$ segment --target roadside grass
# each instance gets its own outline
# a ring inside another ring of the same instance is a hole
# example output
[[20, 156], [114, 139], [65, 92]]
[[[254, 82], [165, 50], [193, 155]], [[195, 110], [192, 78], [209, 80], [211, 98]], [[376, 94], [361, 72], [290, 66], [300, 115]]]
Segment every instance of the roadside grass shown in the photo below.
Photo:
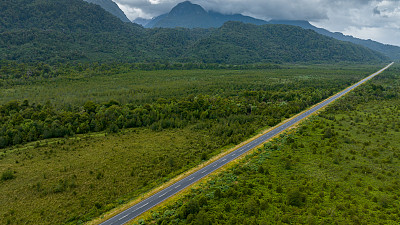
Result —
[[75, 223], [81, 221], [86, 221], [121, 204], [126, 202], [159, 185], [201, 162], [200, 156], [203, 151], [212, 156], [219, 147], [214, 140], [203, 132], [195, 132], [189, 129], [174, 129], [157, 132], [145, 129], [131, 129], [119, 134], [102, 137], [83, 137], [79, 139], [59, 139], [43, 146], [32, 148], [23, 148], [5, 152], [0, 159], [0, 172], [11, 170], [16, 178], [11, 180], [1, 181], [0, 190], [3, 196], [0, 200], [1, 224], [19, 224], [23, 223], [38, 224], [58, 224], [70, 221]]
[[[78, 224], [92, 219], [133, 199], [138, 199], [152, 189], [161, 185], [180, 174], [233, 146], [223, 146], [218, 135], [213, 136], [207, 129], [193, 129], [189, 126], [181, 129], [168, 129], [156, 132], [146, 128], [124, 129], [118, 134], [108, 135], [97, 133], [69, 138], [53, 139], [4, 149], [0, 157], [0, 173], [9, 176], [11, 170], [13, 178], [0, 181], [0, 190], [3, 195], [0, 199], [0, 224]], [[293, 89], [301, 95], [302, 90], [295, 89], [300, 82], [308, 89], [317, 93], [327, 87], [332, 90], [337, 89], [344, 85], [353, 83], [377, 68], [365, 66], [360, 69], [331, 69], [327, 71], [306, 66], [297, 68], [277, 70], [233, 71], [196, 70], [192, 71], [157, 71], [145, 72], [141, 71], [111, 76], [80, 77], [76, 79], [56, 78], [47, 82], [38, 81], [14, 86], [0, 91], [1, 101], [18, 100], [27, 99], [31, 102], [42, 103], [49, 100], [61, 108], [68, 105], [80, 108], [80, 104], [88, 100], [99, 102], [115, 99], [124, 103], [144, 104], [152, 102], [161, 97], [171, 97], [182, 98], [192, 94], [204, 94], [228, 96], [236, 96], [239, 90], [269, 90], [269, 88], [280, 88], [279, 92]], [[340, 86], [334, 83], [340, 81]]]
[[[399, 86], [398, 73], [393, 80], [384, 75], [341, 99], [316, 116], [305, 121], [296, 129], [281, 135], [246, 157], [239, 163], [195, 186], [170, 202], [135, 220], [132, 224], [171, 224], [285, 224], [289, 223], [326, 224], [397, 224], [400, 217], [400, 147], [399, 96], [395, 97]], [[379, 85], [383, 86], [383, 93], [379, 92]]]
[[[340, 121], [337, 126], [332, 120], [323, 117], [316, 117], [310, 121], [304, 122], [299, 130], [286, 133], [253, 153], [236, 165], [198, 184], [171, 201], [135, 220], [130, 224], [137, 224], [141, 221], [157, 224], [168, 223], [186, 224], [199, 221], [206, 216], [208, 223], [219, 223], [223, 221], [230, 224], [258, 224], [263, 223], [267, 224], [292, 222], [299, 223], [306, 221], [317, 224], [337, 223], [342, 224], [396, 224], [400, 215], [400, 194], [399, 190], [400, 176], [400, 162], [399, 158], [400, 150], [400, 133], [389, 129], [387, 133], [378, 133], [370, 137], [368, 132], [361, 134], [365, 127], [352, 125], [349, 115], [339, 113], [338, 118], [344, 118], [344, 122]], [[184, 213], [194, 199], [198, 201], [203, 197], [207, 200], [207, 204], [188, 214]], [[332, 128], [333, 123], [336, 134], [344, 139], [323, 138], [325, 129]], [[296, 203], [293, 192], [303, 197]], [[221, 197], [215, 197], [216, 189], [221, 190]], [[349, 142], [342, 136], [351, 138]], [[368, 131], [373, 132], [373, 128], [369, 127]], [[368, 107], [375, 107], [371, 103]], [[206, 215], [201, 215], [202, 210]], [[228, 204], [230, 209], [226, 210]]]
[[[268, 143], [272, 141], [276, 142], [278, 139], [283, 137], [288, 134], [295, 132], [295, 129], [299, 127], [306, 120], [312, 118], [322, 112], [327, 106], [325, 107], [303, 119], [294, 124], [293, 126], [279, 133], [270, 140], [254, 147], [254, 148], [238, 157], [219, 169], [210, 174], [168, 199], [133, 220], [128, 222], [127, 224], [142, 224], [145, 220], [149, 220], [154, 217], [153, 212], [166, 210], [170, 204], [179, 201], [195, 189], [204, 188], [207, 182], [211, 182], [220, 175], [228, 171], [240, 163], [249, 163], [250, 158], [257, 154]], [[140, 199], [136, 199], [123, 206], [111, 211], [87, 224], [99, 224], [129, 208], [134, 205], [158, 192], [174, 183], [206, 166], [248, 143], [267, 133], [273, 129], [293, 119], [308, 109], [304, 110], [304, 111], [292, 116], [273, 127], [259, 129], [258, 134], [235, 146], [226, 151], [222, 151], [222, 153], [186, 172], [180, 175], [159, 187], [145, 194]], [[315, 105], [316, 106], [322, 103], [322, 102]]]

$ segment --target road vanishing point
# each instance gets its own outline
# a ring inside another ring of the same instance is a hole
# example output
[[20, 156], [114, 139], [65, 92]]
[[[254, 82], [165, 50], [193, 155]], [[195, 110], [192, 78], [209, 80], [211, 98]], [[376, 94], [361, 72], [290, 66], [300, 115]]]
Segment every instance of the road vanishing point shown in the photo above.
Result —
[[393, 65], [393, 62], [380, 70], [349, 87], [340, 92], [317, 104], [307, 110], [276, 126], [266, 133], [244, 145], [193, 173], [174, 183], [162, 190], [145, 199], [122, 212], [103, 222], [99, 225], [122, 225], [134, 219], [140, 215], [186, 188], [227, 164], [237, 158], [274, 137], [316, 112], [356, 88], [362, 84], [378, 75]]

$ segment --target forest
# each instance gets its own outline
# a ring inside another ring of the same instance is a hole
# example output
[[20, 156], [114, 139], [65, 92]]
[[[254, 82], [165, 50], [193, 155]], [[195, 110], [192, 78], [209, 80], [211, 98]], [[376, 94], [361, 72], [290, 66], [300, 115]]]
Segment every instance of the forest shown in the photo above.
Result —
[[[37, 76], [4, 78], [2, 84], [0, 114], [1, 127], [0, 132], [2, 148], [0, 155], [0, 191], [4, 194], [0, 201], [0, 223], [11, 224], [29, 223], [42, 224], [74, 224], [89, 221], [110, 210], [134, 199], [180, 174], [213, 157], [267, 128], [274, 125], [354, 83], [377, 70], [380, 66], [337, 65], [333, 66], [317, 65], [288, 65], [282, 66], [266, 65], [258, 70], [257, 65], [234, 69], [227, 65], [220, 69], [211, 69], [214, 65], [199, 65], [198, 69], [133, 69], [125, 65], [107, 67], [100, 69], [93, 65], [83, 66], [81, 72], [74, 72], [78, 67], [72, 66], [69, 74], [60, 74], [44, 79], [42, 74], [56, 74], [57, 68], [50, 66], [47, 73], [39, 72]], [[35, 68], [26, 66], [27, 71]], [[11, 63], [7, 68], [13, 68]]]
[[400, 123], [398, 119], [400, 114], [399, 101], [400, 86], [399, 79], [400, 68], [397, 66], [380, 75], [333, 104], [320, 113], [305, 121], [296, 129], [286, 132], [230, 166], [230, 168], [214, 175], [206, 181], [185, 192], [179, 197], [153, 210], [131, 224], [397, 224], [400, 216], [400, 172]]
[[[65, 78], [71, 79], [71, 70], [85, 71], [85, 74], [94, 74], [100, 70], [103, 77], [108, 77], [111, 72], [114, 80], [117, 71], [135, 70], [122, 65], [106, 69], [99, 65], [74, 68], [64, 67], [53, 69], [49, 66], [44, 64], [39, 64], [35, 67], [31, 68], [11, 64], [0, 69], [6, 78], [2, 83], [4, 94], [1, 101], [7, 100], [7, 93], [9, 89], [14, 97], [0, 106], [0, 148], [45, 139], [70, 136], [92, 132], [106, 131], [112, 133], [124, 128], [148, 127], [154, 130], [159, 130], [171, 128], [182, 128], [194, 123], [201, 127], [214, 127], [216, 134], [225, 136], [226, 144], [235, 144], [259, 128], [249, 124], [262, 124], [262, 126], [271, 126], [297, 113], [331, 95], [355, 81], [354, 77], [350, 80], [335, 78], [333, 83], [326, 83], [310, 87], [309, 80], [287, 80], [286, 83], [266, 86], [262, 84], [252, 85], [249, 80], [244, 81], [247, 77], [241, 78], [240, 83], [229, 81], [230, 86], [225, 89], [219, 85], [222, 83], [211, 79], [206, 81], [210, 87], [222, 89], [221, 93], [199, 91], [185, 94], [179, 98], [170, 90], [166, 93], [161, 93], [146, 101], [134, 99], [135, 95], [145, 93], [137, 93], [133, 90], [128, 92], [126, 97], [118, 93], [114, 96], [125, 102], [122, 103], [111, 98], [104, 102], [93, 102], [91, 98], [77, 105], [72, 102], [65, 103], [62, 107], [55, 106], [68, 100], [67, 94], [76, 94], [78, 90], [65, 90], [65, 95], [53, 102], [49, 101], [55, 93], [43, 97], [46, 101], [30, 103], [28, 98], [20, 101], [24, 95], [32, 94], [32, 88], [28, 91], [21, 88], [34, 84], [39, 91], [45, 86], [65, 86]], [[183, 70], [181, 74], [193, 80], [207, 72], [214, 73], [214, 71], [206, 70], [199, 74], [195, 74], [190, 70]], [[154, 81], [160, 78], [155, 74], [150, 73], [151, 81], [147, 80], [145, 85], [152, 85], [154, 90], [159, 87]], [[138, 79], [137, 75], [124, 74], [132, 82], [143, 82], [149, 78]], [[187, 92], [182, 86], [174, 82], [167, 84], [161, 81], [166, 88], [175, 87]], [[52, 77], [56, 80], [50, 82], [41, 78], [47, 79]], [[20, 95], [15, 94], [17, 90], [25, 91]], [[218, 120], [219, 127], [211, 126]], [[261, 77], [263, 76], [252, 70], [251, 72]], [[93, 81], [98, 75], [88, 78]], [[192, 92], [201, 87], [192, 87]], [[94, 83], [88, 88], [96, 88]], [[89, 80], [81, 77], [82, 82]], [[271, 69], [271, 71], [280, 71], [280, 69]], [[274, 68], [273, 64], [265, 67]], [[70, 73], [68, 78], [65, 73]], [[22, 78], [19, 74], [25, 74]], [[40, 96], [39, 93], [32, 96]], [[318, 88], [323, 85], [324, 89]], [[61, 90], [56, 88], [57, 93]], [[111, 87], [104, 90], [109, 91]], [[213, 67], [209, 65], [204, 67]], [[121, 89], [120, 85], [116, 86]]]
[[55, 65], [59, 63], [84, 62], [96, 62], [109, 63], [118, 62], [141, 63], [151, 62], [194, 63], [242, 64], [261, 63], [306, 62], [322, 62], [326, 63], [347, 62], [381, 62], [389, 60], [386, 56], [371, 49], [350, 43], [336, 40], [296, 26], [270, 24], [259, 26], [237, 22], [227, 22], [221, 28], [199, 29], [185, 29], [181, 28], [171, 29], [162, 28], [146, 29], [136, 24], [123, 22], [105, 11], [99, 6], [87, 3], [81, 0], [71, 0], [67, 2], [62, 0], [17, 0], [12, 2], [0, 1], [0, 58], [17, 62], [32, 63], [40, 62]]

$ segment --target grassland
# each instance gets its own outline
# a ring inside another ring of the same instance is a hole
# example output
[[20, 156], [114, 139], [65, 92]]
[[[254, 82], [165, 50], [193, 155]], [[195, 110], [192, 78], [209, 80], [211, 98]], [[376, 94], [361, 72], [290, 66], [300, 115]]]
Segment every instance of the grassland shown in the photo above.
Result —
[[[90, 115], [83, 117], [98, 122], [100, 116], [111, 109], [121, 113], [110, 119], [131, 115], [129, 110], [146, 109], [148, 115], [156, 115], [160, 120], [128, 129], [123, 123], [116, 134], [104, 133], [75, 134], [75, 129], [68, 137], [56, 139], [46, 139], [42, 136], [38, 136], [39, 141], [31, 143], [24, 141], [3, 149], [0, 155], [0, 192], [4, 193], [0, 199], [0, 223], [9, 224], [45, 224], [82, 223], [134, 198], [219, 153], [227, 146], [244, 140], [260, 129], [273, 125], [353, 83], [379, 68], [371, 66], [332, 68], [324, 69], [317, 66], [296, 66], [286, 69], [262, 70], [198, 70], [176, 71], [134, 71], [122, 74], [82, 76], [62, 76], [45, 80], [41, 79], [21, 80], [6, 83], [0, 93], [2, 130], [22, 131], [25, 124], [31, 124], [35, 117], [25, 117], [27, 108], [29, 113], [45, 113], [45, 117], [37, 121], [45, 127], [64, 122], [63, 115], [70, 113], [81, 115], [87, 101], [93, 101], [97, 105]], [[180, 122], [181, 126], [166, 128], [159, 126], [165, 118]], [[13, 109], [9, 110], [9, 101], [27, 99], [31, 105], [17, 104], [17, 110]], [[102, 104], [113, 99], [119, 101], [118, 105]], [[74, 121], [68, 118], [63, 126], [74, 125]], [[200, 99], [208, 104], [204, 109], [198, 105]], [[202, 111], [213, 116], [201, 116]], [[36, 107], [42, 103], [46, 107]]]
[[391, 69], [335, 103], [320, 114], [301, 124], [296, 130], [283, 134], [241, 161], [241, 163], [215, 176], [180, 198], [155, 210], [133, 223], [150, 224], [397, 224], [400, 217], [400, 147], [400, 124], [399, 67]]
[[130, 103], [139, 104], [152, 103], [160, 98], [184, 98], [190, 95], [234, 96], [243, 90], [255, 91], [260, 90], [272, 90], [278, 86], [283, 89], [296, 87], [297, 92], [299, 82], [305, 90], [311, 86], [315, 88], [326, 87], [327, 83], [333, 86], [337, 85], [337, 90], [357, 81], [362, 77], [371, 73], [380, 66], [359, 66], [351, 65], [326, 68], [322, 66], [290, 66], [284, 69], [256, 70], [167, 70], [145, 71], [137, 70], [119, 74], [100, 74], [96, 76], [96, 72], [78, 74], [47, 79], [22, 80], [13, 82], [5, 82], [4, 86], [0, 91], [0, 105], [15, 100], [21, 101], [26, 99], [31, 102], [43, 104], [48, 101], [58, 106], [69, 106], [82, 105], [89, 100], [97, 103], [107, 102], [113, 99], [123, 104]]
[[42, 147], [14, 149], [1, 159], [1, 170], [12, 170], [15, 178], [10, 180], [2, 181], [0, 187], [2, 195], [0, 209], [2, 215], [1, 224], [28, 224], [37, 223], [58, 224], [73, 221], [86, 220], [91, 217], [108, 210], [137, 196], [153, 187], [161, 184], [172, 177], [200, 163], [202, 153], [214, 152], [216, 148], [213, 138], [201, 132], [196, 132], [186, 129], [157, 132], [145, 129], [131, 129], [116, 135], [101, 135], [87, 138], [54, 140], [49, 144], [43, 143]]

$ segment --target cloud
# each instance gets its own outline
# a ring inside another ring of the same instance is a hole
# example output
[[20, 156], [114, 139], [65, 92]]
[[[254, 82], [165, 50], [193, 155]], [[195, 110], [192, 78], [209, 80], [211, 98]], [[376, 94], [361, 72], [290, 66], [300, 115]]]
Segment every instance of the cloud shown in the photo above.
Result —
[[380, 27], [348, 27], [343, 32], [344, 34], [349, 35], [355, 36], [362, 39], [370, 39], [381, 42], [382, 43], [395, 45], [400, 46], [400, 30], [394, 30], [390, 28]]
[[[323, 0], [300, 0], [296, 1], [290, 0], [271, 0], [267, 1], [263, 0], [249, 0], [245, 1], [241, 0], [192, 0], [191, 2], [200, 5], [206, 9], [227, 14], [234, 14], [239, 13], [252, 16], [263, 19], [297, 19], [318, 20], [326, 18], [327, 11], [323, 5], [318, 3]], [[176, 5], [183, 0], [114, 0], [125, 12], [130, 19], [133, 19], [144, 14], [148, 18], [154, 17], [168, 12]]]
[[160, 15], [168, 12], [176, 5], [183, 1], [175, 0], [114, 0], [125, 13], [129, 19], [133, 20], [138, 17], [149, 19]]
[[328, 14], [328, 18], [323, 20], [317, 21], [312, 24], [333, 31], [343, 32], [345, 34], [350, 35], [364, 39], [372, 39], [383, 43], [396, 45], [400, 46], [400, 0], [372, 0], [363, 2], [357, 1], [351, 1], [338, 3], [338, 1], [330, 7]]
[[316, 20], [325, 19], [327, 14], [326, 8], [319, 4], [320, 0], [300, 0], [296, 1], [290, 0], [271, 0], [267, 1], [263, 0], [249, 0], [245, 1], [241, 0], [230, 0], [227, 5], [227, 1], [217, 0], [209, 0], [204, 2], [203, 4], [206, 9], [220, 12], [228, 14], [240, 13], [245, 15], [249, 15], [255, 17], [268, 20], [271, 19], [288, 19], [297, 20], [295, 19]]
[[[295, 0], [207, 0], [191, 0], [192, 3], [199, 4], [207, 10], [215, 11], [227, 14], [234, 14], [238, 13], [266, 20], [273, 19], [302, 20], [306, 20], [310, 21], [315, 25], [333, 31], [343, 32], [354, 36], [363, 38], [368, 37], [374, 40], [400, 45], [399, 41], [400, 25], [400, 0]], [[184, 0], [114, 0], [131, 20], [140, 17], [149, 19], [162, 14], [169, 12], [172, 8]]]

